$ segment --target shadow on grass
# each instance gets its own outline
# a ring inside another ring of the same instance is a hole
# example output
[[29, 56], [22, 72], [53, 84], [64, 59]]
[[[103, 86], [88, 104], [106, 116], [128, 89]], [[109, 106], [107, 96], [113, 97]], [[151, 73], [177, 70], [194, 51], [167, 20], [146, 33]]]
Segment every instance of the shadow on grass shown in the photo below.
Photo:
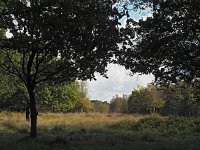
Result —
[[28, 125], [18, 126], [15, 122], [11, 121], [3, 121], [5, 122], [1, 122], [0, 126], [1, 130], [6, 131], [4, 132], [19, 133], [23, 133], [21, 134], [25, 133], [29, 133], [30, 131], [29, 130], [29, 126]]
[[[158, 123], [158, 120], [146, 120], [141, 121], [136, 124], [130, 121], [119, 122], [113, 125], [102, 128], [83, 128], [75, 126], [71, 126], [62, 124], [49, 127], [40, 125], [38, 128], [38, 137], [34, 139], [28, 137], [29, 130], [29, 126], [19, 127], [14, 123], [9, 121], [1, 123], [2, 130], [0, 130], [0, 150], [64, 150], [178, 150], [176, 149], [185, 150], [198, 150], [200, 146], [200, 138], [199, 134], [192, 134], [184, 132], [188, 134], [179, 134], [179, 132], [173, 132], [173, 134], [170, 132], [165, 133], [159, 132], [161, 127], [167, 129], [167, 126], [162, 126], [164, 125]], [[183, 122], [179, 120], [175, 122]], [[154, 130], [150, 127], [153, 126]], [[190, 125], [188, 122], [188, 126]]]

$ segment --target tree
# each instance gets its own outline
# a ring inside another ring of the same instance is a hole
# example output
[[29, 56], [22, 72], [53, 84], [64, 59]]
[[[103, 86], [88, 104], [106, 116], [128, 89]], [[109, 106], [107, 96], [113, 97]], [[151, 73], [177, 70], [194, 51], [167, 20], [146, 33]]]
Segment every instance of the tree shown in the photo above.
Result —
[[143, 9], [143, 10], [147, 8], [153, 8], [153, 10], [157, 10], [156, 9], [159, 3], [163, 1], [164, 0], [113, 0], [113, 2], [118, 4], [120, 8], [120, 10], [119, 10], [122, 16], [125, 12], [126, 15], [127, 11], [131, 11], [139, 9]]
[[127, 96], [125, 95], [122, 96], [124, 97], [120, 97], [117, 95], [114, 97], [113, 98], [110, 103], [110, 112], [125, 113], [127, 113], [128, 108], [127, 103]]
[[154, 85], [148, 85], [145, 92], [146, 94], [145, 93], [146, 98], [143, 99], [143, 103], [145, 106], [148, 111], [149, 109], [150, 114], [153, 113], [155, 113], [156, 109], [159, 109], [163, 107], [164, 105], [164, 100], [162, 96], [162, 92], [160, 91], [159, 87], [158, 87]]
[[131, 113], [146, 113], [146, 110], [143, 104], [142, 105], [142, 101], [145, 97], [145, 88], [142, 87], [140, 88], [131, 92], [133, 93], [129, 96], [128, 101], [128, 112]]
[[25, 88], [17, 78], [14, 78], [8, 74], [2, 73], [1, 71], [0, 76], [0, 89], [1, 87], [0, 94], [0, 110], [4, 110], [9, 111], [9, 110], [14, 111], [20, 111], [25, 110], [27, 103], [27, 94], [25, 93], [26, 91], [24, 90]]
[[93, 108], [93, 112], [108, 113], [109, 111], [109, 103], [106, 101], [92, 100], [91, 103], [92, 101]]
[[56, 84], [63, 81], [73, 81], [76, 79], [90, 79], [95, 78], [94, 72], [98, 72], [102, 75], [105, 76], [106, 69], [105, 68], [111, 60], [113, 56], [113, 52], [117, 49], [118, 31], [116, 27], [118, 23], [118, 12], [112, 9], [112, 1], [106, 0], [98, 1], [100, 0], [78, 0], [74, 1], [66, 0], [45, 0], [41, 1], [35, 0], [22, 1], [10, 0], [3, 0], [2, 2], [4, 7], [1, 12], [0, 19], [0, 30], [6, 29], [13, 35], [10, 38], [0, 37], [0, 51], [3, 56], [2, 57], [0, 65], [1, 71], [5, 71], [19, 78], [27, 88], [30, 103], [31, 119], [31, 130], [30, 137], [37, 137], [37, 112], [35, 95], [35, 91], [40, 83], [53, 80]]
[[[59, 84], [55, 84], [52, 82], [47, 84], [47, 83], [42, 85], [40, 84], [35, 92], [36, 96], [37, 104], [37, 108], [39, 111], [68, 112], [87, 112], [92, 110], [92, 105], [90, 101], [80, 90], [81, 85], [80, 82], [63, 83]], [[0, 77], [0, 85], [1, 89], [0, 94], [0, 110], [5, 111], [3, 110], [10, 111], [16, 111], [20, 112], [25, 110], [27, 106], [28, 96], [25, 89], [24, 85], [19, 82], [15, 79], [10, 80], [10, 76], [1, 74]], [[29, 114], [27, 111], [26, 119], [29, 120]]]
[[161, 109], [164, 105], [164, 100], [162, 96], [162, 92], [160, 91], [159, 87], [158, 87], [154, 85], [149, 85], [145, 88], [143, 87], [137, 90], [134, 90], [128, 100], [128, 111], [131, 113], [145, 113], [149, 112], [151, 114], [156, 112], [156, 110]]
[[163, 98], [165, 102], [165, 105], [161, 111], [161, 114], [166, 115], [180, 115], [179, 110], [180, 110], [180, 106], [182, 97], [179, 86], [176, 85], [178, 84], [170, 84], [167, 86], [163, 86], [161, 89], [163, 93]]
[[91, 112], [93, 110], [93, 106], [91, 101], [86, 97], [83, 97], [81, 94], [80, 97], [75, 106], [72, 110], [72, 112]]
[[80, 93], [78, 90], [79, 86], [77, 82], [72, 82], [74, 83], [65, 83], [57, 84], [45, 85], [42, 92], [38, 94], [36, 94], [36, 97], [38, 101], [37, 103], [38, 105], [38, 109], [43, 110], [45, 110], [45, 108], [48, 110], [55, 112], [66, 112], [72, 110], [76, 105], [79, 100], [80, 102]]
[[43, 85], [45, 86], [40, 87], [38, 92], [36, 92], [37, 106], [37, 107], [40, 111], [44, 111], [63, 112], [86, 112], [91, 110], [92, 109], [92, 105], [88, 98], [83, 95], [80, 90], [80, 82], [76, 82], [65, 83], [57, 84], [52, 83], [48, 84]]
[[[139, 23], [129, 19], [127, 23], [128, 23], [127, 28], [123, 30], [124, 36], [124, 40], [122, 50], [118, 55], [118, 62], [123, 65], [128, 69], [130, 69], [133, 73], [137, 72], [146, 73], [144, 74], [152, 73], [154, 74], [158, 82], [175, 82], [181, 80], [188, 82], [200, 77], [200, 66], [198, 65], [200, 60], [200, 55], [199, 51], [200, 45], [200, 17], [199, 19], [200, 11], [200, 1], [196, 0], [167, 0], [160, 3], [158, 9], [153, 12], [153, 16], [149, 17], [145, 20], [140, 19]], [[134, 36], [136, 32], [137, 36]]]
[[190, 84], [188, 84], [184, 82], [179, 82], [175, 84], [170, 84], [170, 85], [166, 87], [162, 87], [161, 89], [163, 92], [163, 98], [165, 101], [165, 105], [162, 110], [161, 113], [167, 115], [171, 115], [190, 116], [198, 116], [199, 114], [199, 101], [197, 97], [199, 95], [195, 92], [197, 89], [196, 85]]
[[80, 97], [79, 95], [79, 99], [74, 109], [75, 112], [87, 112], [92, 111], [93, 107], [91, 102], [88, 98], [88, 85], [87, 81], [80, 81], [79, 84], [79, 89], [78, 89]]

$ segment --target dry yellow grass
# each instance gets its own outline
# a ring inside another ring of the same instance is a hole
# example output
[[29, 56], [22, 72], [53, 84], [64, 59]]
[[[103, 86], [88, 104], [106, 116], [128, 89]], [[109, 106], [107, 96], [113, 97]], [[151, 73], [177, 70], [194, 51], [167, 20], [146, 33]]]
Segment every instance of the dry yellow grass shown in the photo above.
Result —
[[[172, 127], [168, 129], [164, 122], [160, 122], [157, 127], [157, 120], [154, 118], [145, 119], [138, 124], [132, 122], [136, 122], [141, 119], [150, 116], [146, 115], [138, 115], [98, 113], [39, 113], [38, 118], [38, 139], [31, 139], [27, 138], [30, 132], [30, 123], [25, 120], [25, 113], [1, 113], [0, 115], [0, 150], [23, 150], [27, 149], [32, 150], [41, 150], [39, 149], [48, 150], [67, 150], [65, 149], [74, 150], [133, 150], [131, 149], [140, 150], [144, 150], [155, 149], [153, 150], [168, 149], [172, 150], [181, 149], [185, 150], [188, 149], [197, 149], [200, 147], [199, 138], [200, 133], [195, 130], [200, 128], [194, 125], [194, 120], [192, 123], [190, 119], [179, 118], [176, 122], [176, 117], [174, 124], [172, 122]], [[158, 115], [152, 117], [156, 117], [165, 120], [169, 117], [162, 117]], [[184, 139], [181, 135], [186, 134]], [[190, 128], [190, 124], [195, 126]], [[182, 127], [187, 127], [186, 129], [182, 129]], [[149, 120], [151, 124], [147, 124]], [[185, 124], [182, 124], [182, 120]]]
[[[98, 113], [39, 113], [38, 116], [38, 129], [43, 130], [46, 132], [52, 130], [62, 130], [64, 129], [69, 131], [82, 128], [89, 129], [96, 129], [105, 128], [105, 127], [117, 122], [124, 120], [138, 121], [140, 119], [145, 117], [147, 116], [138, 115], [118, 114]], [[30, 122], [25, 121], [25, 114], [23, 113], [0, 113], [0, 131], [7, 131], [9, 128], [9, 133], [10, 131], [11, 130], [16, 131], [16, 129], [18, 130], [22, 130], [22, 132], [29, 132], [30, 128]]]
[[103, 113], [105, 114], [99, 113], [58, 113], [41, 113], [38, 117], [38, 124], [47, 126], [50, 125], [64, 125], [73, 126], [90, 128], [97, 127], [105, 127], [103, 126], [108, 125], [124, 120], [128, 120], [137, 121], [140, 119], [145, 117], [146, 116], [139, 115], [135, 115], [117, 114], [111, 114]]

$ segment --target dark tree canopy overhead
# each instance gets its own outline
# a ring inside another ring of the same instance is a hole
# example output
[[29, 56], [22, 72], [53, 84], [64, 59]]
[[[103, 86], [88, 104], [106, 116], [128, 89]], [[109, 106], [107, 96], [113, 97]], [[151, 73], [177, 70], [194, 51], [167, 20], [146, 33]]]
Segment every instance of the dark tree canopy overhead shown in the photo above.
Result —
[[178, 80], [184, 80], [189, 82], [200, 77], [200, 64], [199, 66], [200, 58], [200, 1], [196, 0], [167, 0], [160, 3], [158, 9], [153, 13], [153, 17], [149, 17], [145, 20], [141, 20], [138, 22], [134, 22], [133, 20], [129, 20], [133, 25], [128, 24], [126, 29], [121, 30], [125, 34], [123, 37], [124, 42], [122, 47], [122, 51], [118, 55], [118, 60], [120, 64], [125, 65], [126, 68], [131, 70], [133, 73], [137, 72], [146, 73], [144, 74], [153, 73], [158, 81], [166, 82], [170, 81], [175, 82]]
[[[28, 4], [21, 1], [8, 0], [5, 4], [5, 8], [2, 13], [1, 21], [3, 22], [3, 26], [10, 31], [14, 35], [9, 39], [1, 39], [3, 42], [0, 47], [4, 48], [4, 53], [6, 53], [5, 48], [12, 49], [13, 54], [16, 50], [20, 55], [19, 64], [24, 66], [17, 74], [20, 74], [21, 78], [25, 81], [26, 79], [28, 60], [31, 55], [32, 57], [34, 65], [30, 68], [31, 70], [32, 80], [35, 76], [36, 83], [48, 79], [61, 79], [68, 80], [76, 77], [81, 79], [94, 78], [94, 72], [96, 71], [104, 75], [106, 66], [113, 54], [113, 52], [116, 48], [116, 38], [118, 34], [116, 27], [117, 21], [113, 15], [117, 15], [112, 10], [110, 1], [83, 1], [55, 0], [51, 1], [47, 0], [39, 1], [30, 1]], [[8, 58], [4, 65], [8, 66], [12, 66], [10, 61]], [[60, 55], [60, 59], [56, 56]], [[12, 72], [15, 69], [11, 68]]]

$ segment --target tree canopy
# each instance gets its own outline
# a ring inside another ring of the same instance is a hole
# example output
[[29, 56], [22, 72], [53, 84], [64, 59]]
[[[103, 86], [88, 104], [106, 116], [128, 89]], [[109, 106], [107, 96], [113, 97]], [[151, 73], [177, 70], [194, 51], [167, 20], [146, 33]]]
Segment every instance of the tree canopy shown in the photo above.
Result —
[[184, 80], [190, 82], [200, 77], [200, 66], [197, 64], [200, 60], [200, 50], [199, 52], [200, 44], [200, 1], [196, 0], [167, 0], [160, 3], [158, 8], [153, 12], [152, 17], [149, 17], [145, 20], [141, 19], [138, 23], [130, 19], [129, 19], [127, 23], [127, 28], [122, 30], [125, 34], [123, 38], [124, 41], [121, 52], [118, 55], [118, 62], [123, 65], [128, 69], [130, 69], [133, 73], [137, 72], [146, 73], [144, 74], [153, 73], [155, 76], [157, 81], [163, 82], [175, 82], [179, 80]]
[[37, 112], [35, 96], [35, 90], [40, 82], [50, 81], [58, 82], [67, 81], [73, 81], [76, 79], [90, 79], [95, 78], [94, 73], [97, 72], [105, 76], [106, 68], [107, 64], [111, 61], [114, 52], [117, 48], [118, 35], [118, 30], [116, 27], [118, 23], [117, 12], [112, 7], [112, 1], [104, 0], [78, 0], [74, 1], [68, 0], [41, 0], [26, 0], [22, 1], [10, 0], [1, 1], [2, 6], [0, 18], [0, 29], [9, 31], [12, 36], [8, 39], [5, 35], [0, 37], [0, 44], [1, 60], [0, 65], [1, 71], [7, 72], [14, 76], [16, 76], [23, 82], [27, 89], [30, 101], [31, 119], [31, 137], [36, 137], [37, 133], [36, 130]]

